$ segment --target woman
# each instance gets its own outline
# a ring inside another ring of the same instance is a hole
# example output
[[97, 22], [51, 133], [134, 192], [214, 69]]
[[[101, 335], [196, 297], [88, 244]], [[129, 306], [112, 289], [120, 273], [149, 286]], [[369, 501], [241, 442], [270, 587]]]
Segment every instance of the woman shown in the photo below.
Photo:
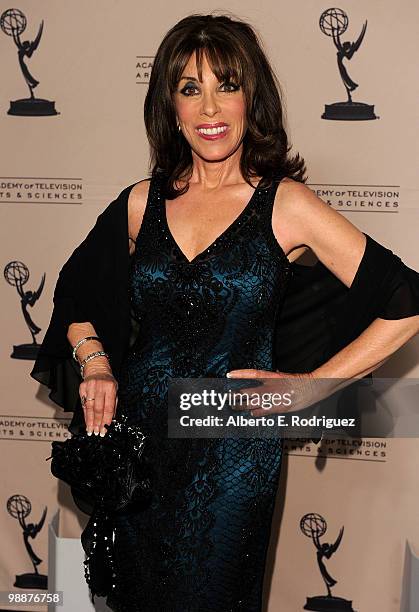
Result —
[[[115, 611], [220, 612], [259, 611], [272, 512], [281, 467], [282, 445], [278, 439], [169, 439], [166, 430], [167, 392], [169, 378], [244, 376], [283, 377], [289, 372], [275, 372], [273, 352], [275, 326], [288, 283], [292, 259], [308, 247], [314, 251], [322, 264], [348, 288], [364, 260], [368, 237], [313, 194], [304, 184], [305, 165], [298, 155], [290, 160], [278, 86], [269, 64], [251, 27], [225, 16], [187, 16], [169, 31], [157, 51], [145, 104], [145, 121], [152, 152], [153, 177], [125, 188], [89, 238], [90, 254], [105, 250], [93, 238], [126, 199], [130, 245], [129, 295], [136, 335], [121, 363], [111, 350], [110, 321], [126, 314], [109, 298], [112, 263], [94, 267], [83, 242], [59, 274], [73, 282], [57, 283], [54, 313], [45, 345], [59, 327], [68, 329], [67, 338], [84, 369], [80, 389], [87, 432], [104, 435], [119, 403], [132, 424], [140, 425], [152, 441], [151, 456], [156, 475], [152, 503], [140, 513], [117, 517], [115, 536], [116, 571], [115, 586], [106, 603]], [[419, 331], [418, 300], [396, 313], [397, 321], [374, 320], [362, 336], [310, 372], [293, 374], [299, 379], [330, 378], [344, 378], [366, 376]], [[39, 374], [44, 366], [38, 361], [31, 375], [50, 386], [58, 398], [57, 381]], [[113, 306], [105, 316], [102, 302], [95, 309], [93, 284]]]

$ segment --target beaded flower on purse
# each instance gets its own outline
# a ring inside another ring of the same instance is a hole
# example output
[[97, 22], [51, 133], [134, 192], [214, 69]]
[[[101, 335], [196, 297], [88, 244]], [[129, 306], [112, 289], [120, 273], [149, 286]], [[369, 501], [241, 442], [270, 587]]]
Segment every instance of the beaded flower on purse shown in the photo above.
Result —
[[88, 436], [87, 433], [77, 434], [66, 440], [52, 442], [52, 455], [46, 459], [52, 459], [51, 472], [55, 477], [64, 481], [91, 503], [93, 510], [89, 521], [81, 535], [81, 542], [86, 555], [84, 563], [86, 581], [90, 589], [92, 602], [94, 602], [94, 595], [107, 596], [115, 587], [115, 572], [113, 551], [114, 521], [115, 514], [139, 508], [148, 502], [151, 496], [150, 466], [145, 455], [146, 437], [137, 426], [127, 426], [126, 417], [122, 415], [109, 425], [105, 425], [107, 432], [104, 437], [94, 435]]

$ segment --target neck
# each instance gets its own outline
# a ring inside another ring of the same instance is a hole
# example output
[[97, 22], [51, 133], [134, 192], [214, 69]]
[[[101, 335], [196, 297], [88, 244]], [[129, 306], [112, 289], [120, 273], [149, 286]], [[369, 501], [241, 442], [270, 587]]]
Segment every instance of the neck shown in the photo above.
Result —
[[193, 164], [192, 173], [189, 183], [201, 185], [203, 189], [214, 190], [225, 185], [243, 183], [243, 178], [240, 169], [240, 161], [242, 153], [242, 145], [240, 145], [233, 154], [224, 160], [211, 162], [203, 159], [197, 155], [192, 151]]

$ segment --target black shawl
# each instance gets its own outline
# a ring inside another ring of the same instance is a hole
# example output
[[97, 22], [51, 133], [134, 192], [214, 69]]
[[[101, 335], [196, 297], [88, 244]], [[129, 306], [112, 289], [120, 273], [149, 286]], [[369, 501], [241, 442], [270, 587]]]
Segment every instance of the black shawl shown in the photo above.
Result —
[[[124, 353], [140, 332], [130, 312], [128, 285], [130, 256], [128, 246], [128, 194], [133, 185], [129, 185], [118, 195], [98, 217], [95, 225], [60, 270], [54, 293], [52, 316], [30, 376], [50, 388], [49, 397], [66, 411], [74, 412], [69, 431], [76, 433], [85, 423], [79, 395], [81, 379], [78, 366], [72, 357], [71, 348], [66, 336], [69, 323], [91, 321], [109, 356], [113, 373], [117, 380]], [[364, 253], [351, 287], [347, 287], [319, 261], [313, 266], [306, 266], [293, 262], [291, 266], [292, 271], [277, 323], [274, 350], [274, 369], [292, 373], [310, 371], [322, 364], [358, 336], [375, 318], [398, 319], [419, 314], [419, 274], [404, 264], [398, 256], [365, 233], [367, 239]]]

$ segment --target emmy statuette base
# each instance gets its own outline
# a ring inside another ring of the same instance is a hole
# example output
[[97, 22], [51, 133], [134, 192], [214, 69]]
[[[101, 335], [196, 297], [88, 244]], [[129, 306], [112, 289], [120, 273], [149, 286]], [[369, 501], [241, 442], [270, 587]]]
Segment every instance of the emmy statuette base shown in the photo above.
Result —
[[24, 344], [20, 345], [13, 345], [13, 351], [10, 356], [11, 358], [20, 359], [35, 360], [38, 354], [41, 345], [37, 344]]
[[379, 118], [374, 114], [374, 105], [357, 102], [349, 102], [339, 102], [327, 105], [326, 103], [324, 112], [321, 116], [321, 118], [329, 120], [358, 121], [363, 120], [371, 120]]
[[314, 597], [308, 597], [304, 609], [313, 611], [318, 612], [356, 612], [352, 606], [352, 601], [347, 600], [343, 598], [331, 596], [316, 596]]
[[42, 589], [47, 590], [48, 586], [48, 578], [46, 575], [34, 573], [24, 573], [26, 574], [16, 575], [16, 579], [13, 586], [26, 589]]
[[10, 101], [10, 107], [8, 111], [8, 115], [23, 116], [47, 116], [60, 114], [55, 110], [55, 103], [56, 102], [38, 98], [28, 98]]

